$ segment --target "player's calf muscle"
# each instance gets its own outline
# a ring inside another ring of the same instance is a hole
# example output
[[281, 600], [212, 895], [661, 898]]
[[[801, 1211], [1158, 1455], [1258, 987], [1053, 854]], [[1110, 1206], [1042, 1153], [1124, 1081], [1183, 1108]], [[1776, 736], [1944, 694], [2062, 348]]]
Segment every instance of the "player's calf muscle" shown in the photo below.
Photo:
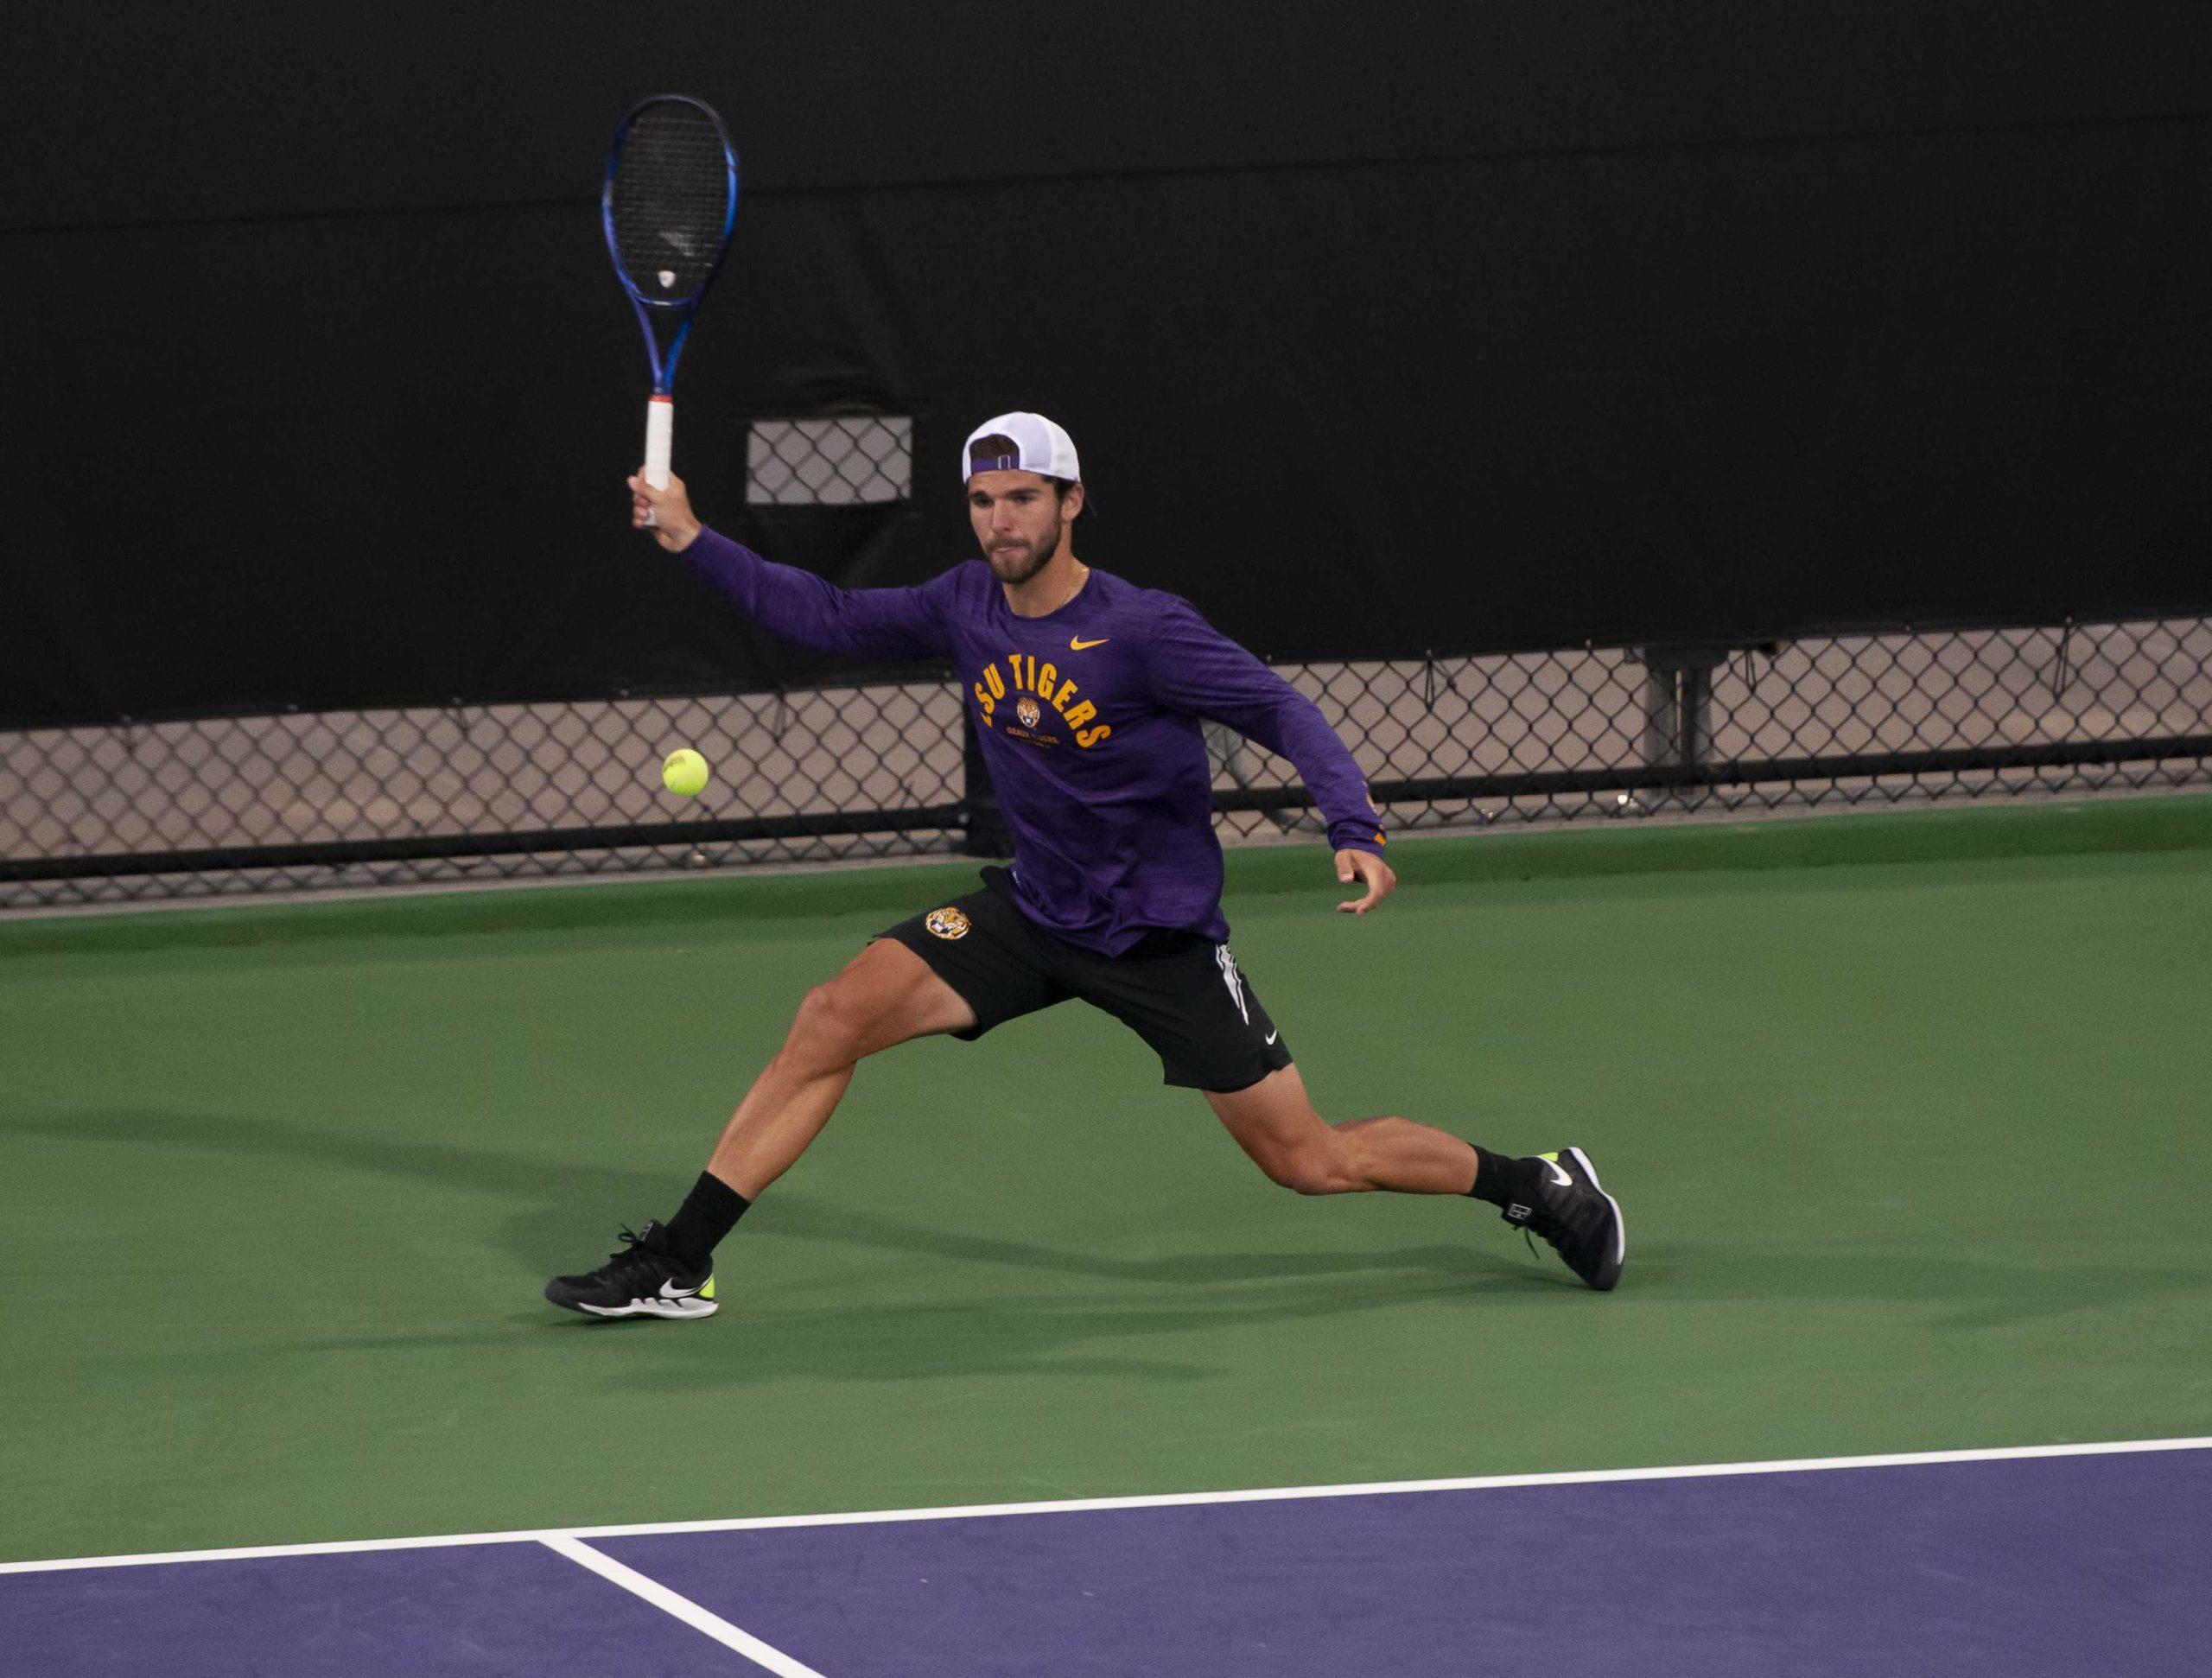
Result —
[[1372, 1131], [1363, 1136], [1362, 1129], [1378, 1122], [1366, 1119], [1329, 1126], [1314, 1145], [1296, 1149], [1278, 1161], [1279, 1168], [1268, 1170], [1272, 1179], [1301, 1195], [1323, 1195], [1365, 1192], [1395, 1186], [1389, 1149], [1372, 1146]]
[[1463, 1194], [1472, 1185], [1476, 1154], [1471, 1144], [1455, 1135], [1397, 1115], [1343, 1122], [1332, 1128], [1342, 1150], [1346, 1170], [1359, 1179], [1361, 1186], [1410, 1192]]
[[1471, 1145], [1451, 1135], [1394, 1115], [1319, 1126], [1317, 1134], [1287, 1146], [1248, 1147], [1269, 1179], [1301, 1195], [1313, 1196], [1376, 1191], [1457, 1194], [1465, 1192], [1474, 1179], [1474, 1153]]

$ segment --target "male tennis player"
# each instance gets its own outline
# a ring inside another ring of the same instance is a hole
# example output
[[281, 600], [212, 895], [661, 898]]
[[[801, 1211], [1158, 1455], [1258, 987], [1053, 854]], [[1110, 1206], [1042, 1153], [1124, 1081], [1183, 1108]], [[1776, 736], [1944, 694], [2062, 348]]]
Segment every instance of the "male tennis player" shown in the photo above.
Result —
[[1198, 1089], [1238, 1144], [1272, 1180], [1306, 1195], [1374, 1190], [1474, 1196], [1549, 1243], [1588, 1286], [1612, 1289], [1625, 1256], [1622, 1214], [1580, 1148], [1516, 1159], [1396, 1115], [1326, 1123], [1313, 1109], [1287, 1044], [1230, 951], [1220, 902], [1224, 863], [1211, 823], [1211, 769], [1200, 719], [1217, 720], [1293, 761], [1326, 820], [1338, 881], [1364, 888], [1338, 908], [1358, 917], [1375, 910], [1396, 884], [1358, 766], [1314, 705], [1175, 595], [1136, 587], [1077, 558], [1071, 530], [1086, 498], [1073, 442], [1061, 428], [1035, 413], [1007, 413], [977, 427], [963, 454], [967, 505], [982, 554], [917, 587], [847, 591], [802, 570], [772, 563], [699, 523], [680, 480], [658, 491], [632, 477], [632, 520], [771, 632], [815, 649], [878, 661], [944, 658], [955, 663], [1014, 848], [1013, 866], [982, 869], [982, 887], [891, 926], [803, 1001], [784, 1045], [748, 1090], [684, 1204], [592, 1273], [556, 1277], [545, 1290], [552, 1303], [599, 1316], [706, 1317], [715, 1311], [710, 1255], [750, 1204], [794, 1163], [825, 1125], [862, 1058], [928, 1033], [972, 1039], [1020, 1016], [1077, 997], [1122, 1020], [1160, 1056], [1166, 1083]]

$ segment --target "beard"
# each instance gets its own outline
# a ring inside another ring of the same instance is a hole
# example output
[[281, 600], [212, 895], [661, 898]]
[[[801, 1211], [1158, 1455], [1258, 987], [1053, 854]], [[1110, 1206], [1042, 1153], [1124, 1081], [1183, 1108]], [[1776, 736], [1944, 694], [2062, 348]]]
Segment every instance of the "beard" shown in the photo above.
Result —
[[987, 550], [985, 556], [997, 579], [1002, 583], [1017, 587], [1033, 578], [1049, 562], [1061, 545], [1064, 521], [1056, 512], [1049, 526], [1033, 547], [1014, 550]]

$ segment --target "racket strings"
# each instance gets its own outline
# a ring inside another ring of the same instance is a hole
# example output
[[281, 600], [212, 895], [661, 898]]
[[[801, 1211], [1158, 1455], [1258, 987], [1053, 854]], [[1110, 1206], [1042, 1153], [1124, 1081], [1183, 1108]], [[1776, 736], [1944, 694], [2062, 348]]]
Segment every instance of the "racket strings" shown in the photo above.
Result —
[[615, 251], [621, 269], [641, 302], [681, 303], [695, 299], [710, 277], [721, 252], [730, 212], [730, 162], [721, 130], [712, 117], [691, 104], [671, 100], [650, 104], [632, 118], [617, 155], [609, 204]]

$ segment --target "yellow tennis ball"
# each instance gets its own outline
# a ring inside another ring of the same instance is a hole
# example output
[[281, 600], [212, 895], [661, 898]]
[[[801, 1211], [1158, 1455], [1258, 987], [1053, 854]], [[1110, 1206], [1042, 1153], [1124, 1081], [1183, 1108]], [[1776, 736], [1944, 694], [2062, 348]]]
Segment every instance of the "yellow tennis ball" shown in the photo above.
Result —
[[695, 796], [705, 787], [709, 777], [709, 765], [698, 752], [687, 747], [679, 749], [669, 754], [662, 766], [662, 779], [668, 791], [683, 797]]

